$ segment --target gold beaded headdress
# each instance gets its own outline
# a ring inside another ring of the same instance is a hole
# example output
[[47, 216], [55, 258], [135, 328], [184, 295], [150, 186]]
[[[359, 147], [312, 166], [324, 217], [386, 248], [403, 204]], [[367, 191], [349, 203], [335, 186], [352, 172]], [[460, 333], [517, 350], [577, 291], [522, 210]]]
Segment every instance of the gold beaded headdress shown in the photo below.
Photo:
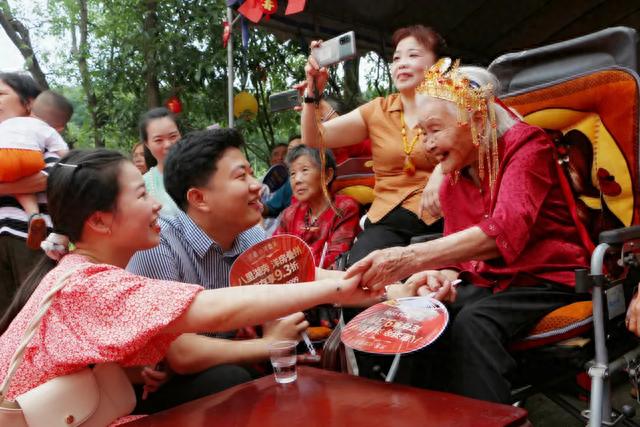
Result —
[[[457, 105], [457, 116], [459, 125], [469, 124], [473, 144], [478, 147], [479, 171], [480, 180], [484, 179], [485, 169], [488, 169], [490, 187], [492, 190], [498, 170], [498, 153], [496, 119], [494, 105], [493, 86], [489, 84], [483, 86], [463, 75], [459, 70], [459, 60], [453, 61], [446, 57], [441, 59], [426, 71], [423, 82], [415, 89], [418, 93], [452, 102]], [[473, 114], [477, 112], [481, 114], [480, 126], [472, 120]]]

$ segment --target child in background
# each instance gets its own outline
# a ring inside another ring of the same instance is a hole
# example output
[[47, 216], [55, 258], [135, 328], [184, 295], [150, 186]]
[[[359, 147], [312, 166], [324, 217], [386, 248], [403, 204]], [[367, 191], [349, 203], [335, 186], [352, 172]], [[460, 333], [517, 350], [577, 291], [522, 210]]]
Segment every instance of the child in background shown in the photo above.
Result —
[[[29, 117], [16, 117], [8, 119], [0, 123], [0, 182], [14, 182], [20, 179], [40, 172], [45, 166], [43, 152], [53, 152], [62, 158], [68, 151], [68, 146], [58, 132], [63, 130], [73, 113], [73, 107], [67, 99], [53, 91], [44, 91], [34, 100]], [[29, 223], [27, 245], [32, 249], [38, 249], [46, 233], [46, 223], [40, 213], [36, 194], [13, 194], [16, 199], [29, 216]]]

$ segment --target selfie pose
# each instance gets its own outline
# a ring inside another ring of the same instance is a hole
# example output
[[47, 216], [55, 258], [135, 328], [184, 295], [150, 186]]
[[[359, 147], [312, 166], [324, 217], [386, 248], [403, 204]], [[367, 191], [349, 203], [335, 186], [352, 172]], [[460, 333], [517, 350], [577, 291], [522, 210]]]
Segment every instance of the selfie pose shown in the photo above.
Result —
[[[432, 29], [417, 25], [398, 29], [393, 36], [395, 48], [391, 69], [393, 81], [398, 92], [383, 98], [377, 98], [350, 112], [320, 125], [324, 129], [320, 131], [314, 102], [324, 103], [321, 99], [328, 77], [327, 69], [319, 66], [312, 53], [305, 67], [307, 85], [304, 99], [301, 122], [303, 142], [313, 147], [339, 148], [361, 143], [365, 139], [370, 138], [375, 178], [375, 198], [368, 213], [364, 231], [360, 234], [350, 253], [348, 263], [352, 263], [362, 258], [375, 249], [407, 245], [412, 236], [442, 231], [441, 224], [433, 215], [427, 213], [421, 216], [420, 204], [422, 192], [437, 162], [427, 154], [420, 142], [420, 131], [415, 128], [418, 122], [418, 113], [415, 102], [415, 90], [422, 80], [425, 70], [437, 60], [444, 46], [444, 40]], [[323, 45], [319, 42], [312, 42], [312, 49]]]

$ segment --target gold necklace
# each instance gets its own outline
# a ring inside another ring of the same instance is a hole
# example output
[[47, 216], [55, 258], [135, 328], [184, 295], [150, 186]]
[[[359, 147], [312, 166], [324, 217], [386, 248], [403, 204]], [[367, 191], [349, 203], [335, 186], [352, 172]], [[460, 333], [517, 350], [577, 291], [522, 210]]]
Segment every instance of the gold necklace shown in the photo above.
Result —
[[402, 137], [403, 146], [403, 150], [405, 154], [405, 158], [403, 166], [403, 172], [409, 176], [415, 175], [416, 169], [415, 165], [411, 159], [410, 156], [421, 134], [420, 128], [410, 143], [408, 141], [406, 127], [404, 119], [404, 114], [402, 110], [400, 113], [400, 119], [402, 127], [401, 131]]
[[305, 231], [315, 231], [319, 228], [317, 224], [320, 216], [329, 208], [330, 204], [325, 202], [314, 217], [311, 207], [309, 206], [303, 220], [304, 220], [304, 227]]

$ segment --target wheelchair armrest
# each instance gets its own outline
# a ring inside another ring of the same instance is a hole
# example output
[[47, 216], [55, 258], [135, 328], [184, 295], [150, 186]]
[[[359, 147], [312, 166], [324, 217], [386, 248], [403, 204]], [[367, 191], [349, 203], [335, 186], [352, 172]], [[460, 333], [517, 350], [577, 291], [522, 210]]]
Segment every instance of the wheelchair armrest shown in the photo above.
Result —
[[631, 226], [633, 227], [628, 227], [605, 231], [599, 234], [599, 243], [615, 244], [619, 244], [630, 240], [639, 239], [640, 237], [640, 226]]
[[575, 278], [575, 293], [589, 293], [593, 286], [593, 281], [589, 274], [589, 270], [585, 268], [581, 268], [583, 269], [578, 269], [574, 270]]
[[430, 234], [422, 235], [412, 237], [410, 240], [410, 244], [422, 243], [425, 242], [437, 239], [442, 237], [442, 233], [434, 233]]

